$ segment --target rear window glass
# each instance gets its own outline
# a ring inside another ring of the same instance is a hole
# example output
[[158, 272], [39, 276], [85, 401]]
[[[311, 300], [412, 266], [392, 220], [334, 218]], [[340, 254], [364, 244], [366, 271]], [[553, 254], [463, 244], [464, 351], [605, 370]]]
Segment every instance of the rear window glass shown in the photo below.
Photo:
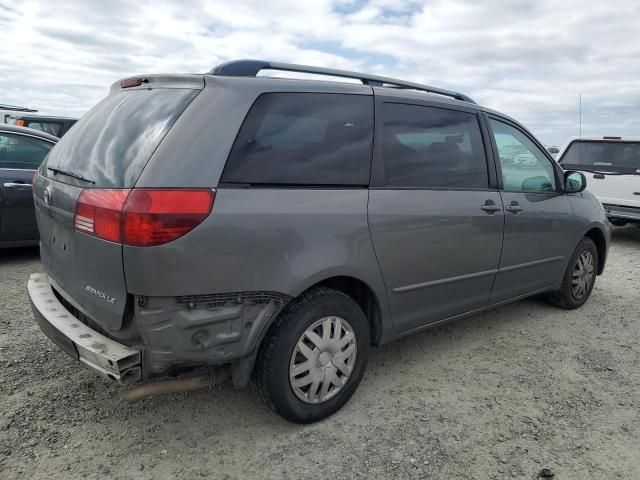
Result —
[[[112, 188], [132, 188], [145, 165], [164, 136], [199, 91], [188, 89], [151, 89], [119, 92], [108, 96], [86, 114], [59, 142], [49, 155], [46, 167], [70, 172], [95, 182], [95, 187]], [[56, 174], [56, 180], [75, 183], [72, 178]]]
[[235, 141], [222, 177], [222, 182], [231, 183], [302, 185], [367, 185], [369, 181], [373, 128], [373, 98], [369, 96], [339, 94], [294, 93], [272, 93], [261, 95], [251, 109]]
[[579, 141], [573, 141], [563, 155], [559, 162], [565, 169], [570, 168], [588, 170], [623, 173], [640, 173], [640, 142]]

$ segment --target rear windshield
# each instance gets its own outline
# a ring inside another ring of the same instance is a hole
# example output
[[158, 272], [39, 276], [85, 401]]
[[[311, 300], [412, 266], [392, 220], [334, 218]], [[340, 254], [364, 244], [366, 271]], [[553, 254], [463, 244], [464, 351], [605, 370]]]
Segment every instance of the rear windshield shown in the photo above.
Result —
[[640, 142], [583, 141], [573, 141], [558, 162], [566, 169], [576, 169], [609, 172], [620, 173], [640, 173]]
[[[199, 91], [190, 89], [149, 89], [118, 92], [107, 97], [87, 113], [59, 142], [52, 150], [47, 161], [47, 168], [68, 172], [96, 183], [85, 185], [106, 188], [129, 188], [133, 187], [142, 170], [164, 136]], [[57, 174], [54, 178], [69, 183], [76, 183], [73, 178]], [[48, 175], [53, 176], [53, 172], [49, 170]]]
[[306, 93], [271, 93], [260, 96], [251, 109], [236, 139], [222, 176], [222, 182], [270, 185], [323, 185], [364, 186], [369, 182], [373, 127], [373, 100], [372, 96], [340, 94]]

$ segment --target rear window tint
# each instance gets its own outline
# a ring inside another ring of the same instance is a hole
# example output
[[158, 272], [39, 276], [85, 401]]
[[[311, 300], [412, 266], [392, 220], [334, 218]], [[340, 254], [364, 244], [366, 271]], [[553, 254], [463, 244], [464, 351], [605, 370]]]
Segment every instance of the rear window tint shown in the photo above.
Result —
[[[95, 187], [112, 188], [129, 188], [133, 186], [150, 157], [164, 136], [199, 91], [188, 89], [149, 89], [119, 92], [108, 96], [91, 110], [65, 135], [51, 152], [48, 158], [47, 167], [72, 172], [95, 182]], [[70, 177], [58, 175], [56, 179], [67, 182], [74, 182]]]
[[335, 185], [358, 186], [367, 185], [369, 181], [371, 152], [373, 132], [373, 97], [360, 95], [301, 93], [272, 93], [261, 95], [251, 109], [236, 139], [222, 176], [222, 182], [235, 183], [290, 185]]

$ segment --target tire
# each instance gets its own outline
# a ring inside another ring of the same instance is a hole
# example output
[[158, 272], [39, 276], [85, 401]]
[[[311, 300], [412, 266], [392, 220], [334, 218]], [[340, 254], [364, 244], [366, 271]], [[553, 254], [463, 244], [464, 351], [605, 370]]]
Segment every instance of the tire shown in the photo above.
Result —
[[[270, 328], [260, 347], [250, 381], [257, 394], [272, 411], [292, 422], [304, 424], [314, 422], [330, 416], [347, 403], [362, 379], [367, 363], [370, 344], [370, 334], [368, 321], [358, 304], [350, 297], [338, 291], [327, 288], [314, 288], [289, 304]], [[328, 337], [323, 335], [325, 331], [329, 332]]]
[[[576, 248], [568, 264], [567, 269], [563, 277], [561, 288], [554, 292], [549, 293], [547, 298], [550, 303], [558, 307], [569, 310], [581, 307], [588, 299], [593, 289], [598, 269], [598, 253], [595, 243], [590, 239], [585, 236], [580, 242]], [[582, 284], [582, 291], [574, 282], [579, 282], [579, 275], [587, 282]], [[591, 258], [591, 263], [585, 264], [585, 258]]]

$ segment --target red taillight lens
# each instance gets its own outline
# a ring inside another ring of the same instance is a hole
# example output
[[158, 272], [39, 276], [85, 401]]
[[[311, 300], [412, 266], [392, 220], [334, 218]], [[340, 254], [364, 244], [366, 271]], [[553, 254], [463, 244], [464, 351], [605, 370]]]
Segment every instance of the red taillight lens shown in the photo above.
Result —
[[148, 246], [164, 244], [174, 240], [189, 232], [205, 219], [211, 211], [216, 193], [209, 189], [152, 189], [114, 190], [91, 189], [83, 191], [78, 201], [73, 224], [77, 230], [107, 240], [135, 246]]
[[211, 211], [214, 199], [214, 191], [207, 189], [185, 189], [175, 190], [153, 189], [134, 189], [128, 197], [123, 212], [123, 243], [136, 246], [147, 246], [164, 244], [177, 239], [193, 229], [205, 219]]
[[76, 229], [93, 236], [106, 240], [121, 243], [121, 213], [130, 190], [126, 189], [106, 190], [95, 190], [91, 189], [82, 191], [77, 203], [74, 221], [74, 225]]

